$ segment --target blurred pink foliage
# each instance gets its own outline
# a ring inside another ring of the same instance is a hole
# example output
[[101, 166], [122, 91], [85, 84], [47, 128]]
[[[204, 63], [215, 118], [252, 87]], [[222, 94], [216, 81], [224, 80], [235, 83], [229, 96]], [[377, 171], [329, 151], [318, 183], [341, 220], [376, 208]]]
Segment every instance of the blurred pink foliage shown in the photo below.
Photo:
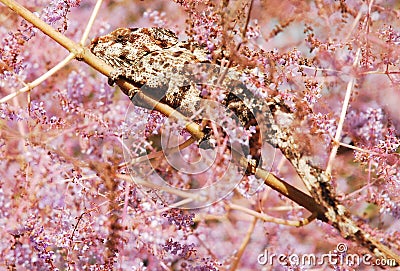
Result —
[[[141, 187], [117, 178], [107, 181], [107, 173], [114, 170], [126, 175], [125, 169], [115, 167], [124, 161], [123, 138], [130, 137], [141, 154], [149, 144], [145, 137], [162, 129], [163, 117], [139, 108], [133, 108], [137, 118], [133, 126], [127, 126], [125, 115], [131, 103], [119, 90], [106, 84], [108, 80], [83, 63], [75, 60], [33, 90], [0, 105], [0, 256], [0, 267], [9, 270], [228, 270], [253, 220], [252, 216], [228, 208], [226, 202], [232, 202], [286, 219], [301, 219], [307, 212], [264, 185], [257, 193], [251, 194], [243, 187], [223, 200], [198, 210], [172, 209], [165, 205], [162, 197], [175, 197], [165, 192]], [[316, 164], [326, 165], [339, 118], [347, 82], [352, 75], [357, 81], [345, 122], [341, 141], [357, 149], [341, 146], [334, 163], [333, 177], [339, 194], [371, 235], [391, 243], [398, 251], [400, 246], [400, 158], [400, 69], [400, 17], [398, 1], [255, 1], [247, 32], [248, 41], [234, 57], [235, 63], [257, 68], [259, 72], [242, 79], [257, 96], [276, 95], [310, 123], [309, 137], [303, 137], [304, 151], [315, 158]], [[104, 1], [90, 34], [91, 38], [105, 34], [119, 27], [166, 27], [208, 48], [212, 58], [218, 59], [220, 47], [240, 43], [240, 24], [228, 26], [222, 22], [240, 10], [240, 1], [233, 1], [221, 10], [222, 3], [215, 1], [177, 0], [161, 1]], [[68, 52], [3, 5], [0, 5], [0, 99], [39, 77], [64, 58]], [[368, 253], [355, 244], [344, 240], [334, 228], [318, 221], [299, 228], [258, 221], [236, 270], [261, 270], [256, 257], [266, 249], [272, 254], [313, 253], [319, 255], [335, 249], [338, 243], [347, 243], [350, 253]], [[94, 1], [44, 0], [20, 2], [43, 20], [75, 41], [79, 41], [94, 6]], [[278, 152], [270, 170], [297, 187], [306, 190], [289, 163]], [[161, 161], [154, 161], [160, 175], [183, 188], [190, 186], [194, 181], [172, 170]], [[307, 270], [307, 267], [289, 263], [285, 265], [264, 266], [265, 270]], [[324, 266], [325, 270], [373, 270], [366, 266], [354, 267], [338, 264]], [[357, 48], [361, 48], [360, 66], [352, 68]], [[237, 34], [231, 41], [226, 31], [227, 27]], [[146, 126], [146, 134], [135, 133]]]

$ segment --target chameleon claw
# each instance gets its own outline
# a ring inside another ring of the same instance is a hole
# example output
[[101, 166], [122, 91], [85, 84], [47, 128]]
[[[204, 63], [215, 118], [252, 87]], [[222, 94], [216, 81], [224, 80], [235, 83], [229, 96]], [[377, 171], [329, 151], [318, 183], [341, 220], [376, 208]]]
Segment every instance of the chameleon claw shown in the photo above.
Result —
[[205, 135], [199, 142], [199, 148], [206, 150], [207, 149], [214, 149], [216, 144], [215, 143], [215, 139], [212, 138], [211, 133], [211, 129], [207, 126], [203, 128], [203, 132]]
[[108, 83], [111, 87], [112, 86], [116, 83], [115, 82], [119, 80], [123, 75], [122, 71], [118, 70], [113, 70], [111, 73], [109, 78], [108, 79]]
[[254, 159], [248, 159], [248, 165], [246, 171], [246, 175], [251, 175], [255, 174], [257, 168], [257, 164], [258, 164], [256, 160]]

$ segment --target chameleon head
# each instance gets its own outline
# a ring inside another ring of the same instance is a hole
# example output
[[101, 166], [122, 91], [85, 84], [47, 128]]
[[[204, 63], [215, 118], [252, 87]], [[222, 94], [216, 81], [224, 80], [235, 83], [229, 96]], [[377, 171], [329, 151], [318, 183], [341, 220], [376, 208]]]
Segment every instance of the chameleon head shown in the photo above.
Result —
[[178, 43], [178, 39], [175, 33], [167, 29], [155, 27], [153, 28], [119, 28], [104, 36], [98, 37], [92, 40], [90, 47], [90, 49], [96, 56], [100, 58], [108, 64], [114, 67], [127, 67], [135, 63], [145, 55], [150, 53], [156, 51], [168, 48]]

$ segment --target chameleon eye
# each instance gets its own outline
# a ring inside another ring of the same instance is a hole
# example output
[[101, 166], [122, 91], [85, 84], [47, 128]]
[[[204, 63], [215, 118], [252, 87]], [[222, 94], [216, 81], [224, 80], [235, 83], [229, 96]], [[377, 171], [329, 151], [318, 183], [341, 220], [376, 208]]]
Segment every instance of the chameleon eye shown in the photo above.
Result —
[[117, 34], [116, 41], [118, 42], [122, 42], [124, 39], [124, 35], [119, 34], [118, 36]]

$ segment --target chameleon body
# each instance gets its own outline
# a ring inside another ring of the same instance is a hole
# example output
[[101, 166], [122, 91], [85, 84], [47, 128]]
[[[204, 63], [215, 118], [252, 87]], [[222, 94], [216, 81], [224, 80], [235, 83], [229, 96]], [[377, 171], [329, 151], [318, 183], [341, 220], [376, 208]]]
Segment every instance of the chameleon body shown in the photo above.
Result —
[[[189, 114], [195, 110], [197, 102], [203, 98], [203, 93], [191, 83], [193, 76], [190, 72], [182, 72], [182, 67], [188, 64], [210, 63], [207, 50], [196, 44], [178, 40], [175, 34], [170, 30], [159, 28], [119, 28], [111, 33], [93, 40], [90, 48], [93, 53], [110, 65], [115, 68], [115, 75], [110, 82], [120, 77], [127, 80], [135, 86], [128, 94], [131, 100], [139, 90], [174, 108], [179, 108], [184, 113]], [[264, 140], [281, 151], [284, 156], [290, 161], [310, 193], [323, 210], [317, 217], [323, 221], [328, 222], [338, 230], [344, 238], [356, 241], [371, 251], [378, 257], [398, 259], [397, 255], [386, 246], [371, 237], [370, 233], [359, 226], [359, 222], [354, 222], [348, 209], [337, 200], [334, 189], [331, 184], [331, 175], [314, 164], [312, 157], [301, 151], [302, 142], [306, 136], [301, 136], [293, 130], [290, 124], [296, 117], [292, 109], [286, 106], [279, 97], [266, 97], [265, 102], [270, 110], [267, 120], [267, 129], [263, 134]], [[248, 129], [252, 126], [258, 126], [254, 116], [259, 108], [260, 103], [255, 102], [250, 93], [240, 81], [240, 72], [232, 72], [232, 67], [221, 84], [229, 90], [219, 102], [236, 114], [244, 127]], [[254, 174], [254, 167], [260, 163], [260, 134], [259, 129], [251, 137], [249, 141], [251, 158], [254, 162], [250, 172]]]
[[[212, 93], [202, 91], [196, 76], [202, 76], [199, 71], [192, 67], [204, 67], [203, 72], [207, 78], [207, 84], [218, 84], [219, 76], [222, 72], [219, 66], [212, 64], [209, 58], [209, 52], [197, 44], [179, 40], [175, 33], [167, 29], [161, 28], [119, 28], [107, 35], [95, 38], [90, 45], [90, 51], [115, 69], [114, 73], [108, 82], [112, 84], [117, 78], [122, 78], [133, 84], [136, 88], [129, 90], [128, 97], [135, 102], [134, 96], [140, 90], [145, 94], [175, 109], [188, 116], [199, 110], [199, 104], [202, 99], [208, 99]], [[232, 112], [238, 119], [245, 129], [254, 128], [249, 137], [249, 149], [245, 150], [245, 154], [250, 156], [248, 173], [253, 172], [260, 163], [261, 157], [261, 138], [258, 125], [253, 112], [258, 109], [254, 107], [254, 97], [240, 80], [240, 73], [234, 68], [230, 68], [220, 83], [222, 91], [219, 96], [219, 102]], [[206, 131], [211, 129], [205, 127]]]

